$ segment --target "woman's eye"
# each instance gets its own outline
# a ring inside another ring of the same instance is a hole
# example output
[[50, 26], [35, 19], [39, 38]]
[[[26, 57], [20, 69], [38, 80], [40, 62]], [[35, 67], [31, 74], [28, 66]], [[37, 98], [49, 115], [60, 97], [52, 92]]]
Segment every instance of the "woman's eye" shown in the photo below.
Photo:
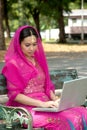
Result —
[[26, 47], [35, 46], [38, 44], [36, 43], [32, 44], [25, 44]]
[[25, 44], [26, 47], [29, 47], [31, 45], [29, 44]]
[[36, 46], [37, 44], [38, 43], [34, 43], [33, 46]]

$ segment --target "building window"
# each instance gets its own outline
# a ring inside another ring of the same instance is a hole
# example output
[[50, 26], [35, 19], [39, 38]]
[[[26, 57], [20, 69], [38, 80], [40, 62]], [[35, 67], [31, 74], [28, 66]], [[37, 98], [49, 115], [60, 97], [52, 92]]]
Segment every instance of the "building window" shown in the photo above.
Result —
[[76, 23], [76, 18], [73, 18], [72, 21], [74, 23]]

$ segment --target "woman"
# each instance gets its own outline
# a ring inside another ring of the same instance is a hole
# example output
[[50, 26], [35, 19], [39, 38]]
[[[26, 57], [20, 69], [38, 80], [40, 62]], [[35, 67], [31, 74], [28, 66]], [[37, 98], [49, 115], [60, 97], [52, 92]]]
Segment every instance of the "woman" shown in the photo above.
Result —
[[54, 86], [51, 81], [50, 79], [49, 72], [45, 56], [42, 45], [41, 40], [38, 33], [33, 27], [29, 26], [26, 25], [19, 28], [16, 32], [13, 39], [12, 40], [8, 50], [5, 57], [5, 65], [3, 68], [2, 72], [5, 76], [7, 80], [7, 85], [9, 101], [7, 103], [8, 106], [20, 106], [25, 108], [29, 111], [30, 111], [33, 117], [33, 127], [43, 127], [47, 129], [48, 130], [85, 130], [87, 121], [87, 110], [83, 107], [78, 107], [74, 108], [61, 112], [57, 113], [47, 112], [36, 112], [32, 110], [32, 108], [37, 107], [57, 107], [57, 98], [55, 95], [54, 90]]

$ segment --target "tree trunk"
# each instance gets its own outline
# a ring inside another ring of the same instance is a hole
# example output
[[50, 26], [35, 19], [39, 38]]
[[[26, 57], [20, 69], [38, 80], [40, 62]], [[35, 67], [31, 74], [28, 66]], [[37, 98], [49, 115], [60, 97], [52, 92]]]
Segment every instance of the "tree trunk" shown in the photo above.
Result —
[[62, 43], [66, 43], [65, 32], [64, 25], [64, 21], [63, 10], [61, 6], [58, 10], [60, 13], [58, 20], [59, 28], [59, 41], [58, 42]]
[[10, 38], [10, 29], [8, 21], [8, 15], [7, 4], [7, 0], [3, 0], [4, 4], [4, 16], [6, 27], [7, 37]]
[[0, 13], [1, 11], [0, 16], [0, 50], [5, 50], [6, 49], [5, 44], [4, 34], [3, 23], [3, 0], [0, 0]]
[[35, 9], [33, 14], [33, 18], [36, 25], [36, 27], [41, 38], [40, 32], [40, 28], [39, 17], [39, 11], [38, 13], [37, 9]]

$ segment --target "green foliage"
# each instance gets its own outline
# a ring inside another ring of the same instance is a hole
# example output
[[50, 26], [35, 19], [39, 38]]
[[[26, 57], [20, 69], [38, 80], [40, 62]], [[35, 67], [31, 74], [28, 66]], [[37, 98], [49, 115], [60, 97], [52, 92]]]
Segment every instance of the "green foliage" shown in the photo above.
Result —
[[[70, 9], [81, 9], [82, 1], [82, 0], [71, 0], [70, 5]], [[84, 9], [87, 9], [87, 0], [83, 0], [83, 4]]]
[[[25, 24], [28, 24], [34, 26], [35, 26], [35, 22], [33, 18], [33, 15], [36, 13], [34, 12], [39, 13], [40, 26], [41, 30], [52, 28], [58, 28], [58, 17], [60, 17], [60, 10], [62, 9], [67, 12], [71, 10], [72, 9], [77, 9], [81, 8], [81, 0], [23, 0], [25, 1], [21, 0], [7, 0], [7, 5], [9, 21], [11, 31], [15, 31], [15, 29], [19, 28], [17, 27]], [[87, 0], [84, 0], [84, 8], [87, 8]], [[65, 24], [67, 24], [67, 19], [64, 19]]]

